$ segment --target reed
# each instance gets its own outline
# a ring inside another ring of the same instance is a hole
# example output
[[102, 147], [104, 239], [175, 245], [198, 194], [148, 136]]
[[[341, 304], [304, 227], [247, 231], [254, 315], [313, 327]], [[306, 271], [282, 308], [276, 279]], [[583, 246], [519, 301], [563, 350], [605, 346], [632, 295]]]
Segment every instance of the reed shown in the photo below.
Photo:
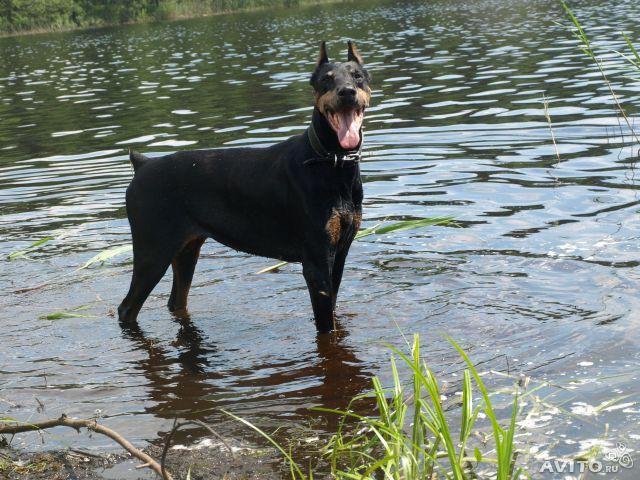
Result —
[[[574, 28], [572, 34], [579, 43], [581, 51], [593, 61], [597, 67], [606, 86], [609, 91], [619, 113], [624, 120], [632, 137], [636, 143], [640, 143], [640, 138], [636, 132], [627, 113], [621, 104], [617, 95], [605, 71], [602, 60], [598, 57], [589, 38], [580, 22], [565, 0], [560, 0], [565, 12], [572, 23]], [[638, 69], [640, 64], [640, 58], [637, 51], [628, 37], [623, 33], [625, 39], [632, 52], [633, 58], [623, 55], [629, 61], [631, 65]]]

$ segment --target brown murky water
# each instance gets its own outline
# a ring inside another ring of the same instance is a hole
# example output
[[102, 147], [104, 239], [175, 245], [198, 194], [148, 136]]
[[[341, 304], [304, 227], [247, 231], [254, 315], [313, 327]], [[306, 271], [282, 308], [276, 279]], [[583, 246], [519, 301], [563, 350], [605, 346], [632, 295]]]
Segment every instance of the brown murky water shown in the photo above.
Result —
[[[553, 456], [572, 455], [605, 436], [610, 445], [620, 440], [631, 450], [640, 448], [638, 390], [639, 343], [640, 227], [636, 157], [600, 77], [558, 21], [566, 21], [554, 1], [448, 1], [430, 3], [352, 3], [348, 5], [232, 15], [156, 25], [0, 39], [0, 249], [6, 254], [47, 236], [56, 237], [27, 256], [1, 262], [0, 414], [25, 419], [66, 413], [86, 417], [99, 410], [105, 423], [137, 442], [158, 440], [176, 416], [205, 419], [229, 436], [243, 437], [247, 431], [216, 410], [222, 406], [265, 427], [284, 425], [284, 437], [303, 425], [329, 432], [333, 422], [308, 411], [313, 406], [345, 407], [349, 398], [368, 389], [372, 374], [389, 380], [387, 343], [402, 345], [400, 332], [421, 334], [432, 366], [455, 391], [459, 360], [440, 332], [451, 334], [485, 368], [521, 373], [570, 388], [555, 394], [554, 401], [572, 414], [528, 422], [529, 440]], [[152, 156], [181, 149], [237, 145], [264, 146], [303, 131], [310, 115], [309, 73], [321, 38], [329, 39], [332, 56], [345, 56], [345, 39], [356, 39], [374, 78], [374, 104], [366, 118], [364, 227], [383, 221], [441, 215], [455, 216], [460, 228], [435, 227], [364, 238], [352, 246], [339, 303], [341, 331], [333, 336], [316, 337], [300, 267], [288, 266], [278, 274], [254, 275], [273, 261], [237, 253], [210, 241], [204, 246], [191, 295], [191, 322], [179, 322], [166, 311], [171, 275], [157, 287], [140, 315], [141, 334], [122, 331], [112, 313], [127, 289], [131, 267], [129, 253], [84, 270], [75, 270], [99, 251], [130, 242], [123, 195], [132, 174], [125, 151], [129, 145]], [[625, 63], [611, 49], [624, 49], [619, 30], [637, 28], [637, 9], [633, 1], [585, 0], [575, 7], [605, 58], [606, 68], [625, 107], [634, 114], [640, 102], [640, 84], [624, 75]], [[542, 95], [548, 96], [561, 159], [557, 161], [543, 113]], [[40, 316], [85, 306], [90, 317], [47, 320]], [[45, 445], [52, 449], [79, 441], [77, 435], [62, 430]], [[625, 395], [613, 408], [594, 411], [588, 408]], [[24, 436], [19, 443], [41, 449], [36, 437]], [[93, 438], [91, 448], [112, 448], [106, 439]], [[42, 288], [17, 295], [14, 290], [44, 283]], [[46, 413], [35, 413], [40, 400]]]

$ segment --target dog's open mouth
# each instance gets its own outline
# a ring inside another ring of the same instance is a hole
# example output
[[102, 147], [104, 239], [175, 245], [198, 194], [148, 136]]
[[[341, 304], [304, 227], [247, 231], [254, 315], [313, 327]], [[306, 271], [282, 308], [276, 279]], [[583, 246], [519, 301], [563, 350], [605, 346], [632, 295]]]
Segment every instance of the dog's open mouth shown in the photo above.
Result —
[[346, 150], [352, 150], [358, 147], [360, 140], [360, 129], [362, 125], [364, 117], [364, 107], [347, 109], [337, 112], [328, 111], [326, 116], [331, 126], [336, 133], [341, 147]]

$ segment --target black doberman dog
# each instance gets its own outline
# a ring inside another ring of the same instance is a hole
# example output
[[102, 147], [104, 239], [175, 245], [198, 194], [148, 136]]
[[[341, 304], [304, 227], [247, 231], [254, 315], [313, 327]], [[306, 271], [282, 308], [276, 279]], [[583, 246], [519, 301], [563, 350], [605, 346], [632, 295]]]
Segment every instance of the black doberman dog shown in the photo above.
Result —
[[311, 123], [306, 132], [266, 148], [231, 148], [182, 152], [151, 159], [134, 152], [130, 155], [135, 173], [126, 193], [126, 204], [133, 240], [133, 274], [129, 291], [117, 310], [122, 323], [134, 323], [142, 306], [171, 263], [173, 270], [173, 284], [168, 306], [172, 312], [185, 309], [194, 271], [202, 243], [209, 237], [234, 249], [261, 256], [302, 263], [318, 331], [325, 332], [334, 329], [335, 304], [349, 248], [360, 226], [363, 194], [359, 168], [364, 112], [371, 99], [370, 77], [354, 44], [348, 41], [347, 62], [333, 63], [328, 60], [326, 45], [322, 41], [319, 58], [310, 81], [316, 94]]

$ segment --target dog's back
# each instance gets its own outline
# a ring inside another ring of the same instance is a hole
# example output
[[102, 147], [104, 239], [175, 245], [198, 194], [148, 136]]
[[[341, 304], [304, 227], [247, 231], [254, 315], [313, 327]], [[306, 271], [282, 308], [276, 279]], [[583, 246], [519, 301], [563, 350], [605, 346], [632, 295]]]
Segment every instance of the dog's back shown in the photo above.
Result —
[[[133, 233], [149, 223], [150, 211], [154, 212], [154, 230], [166, 230], [165, 235], [200, 235], [212, 238], [230, 247], [247, 253], [291, 261], [302, 261], [304, 201], [295, 189], [304, 187], [304, 180], [296, 169], [296, 155], [292, 155], [290, 145], [300, 140], [294, 136], [290, 141], [267, 148], [243, 148], [185, 151], [152, 159], [132, 151], [130, 157], [135, 173], [127, 192], [127, 211]], [[298, 185], [292, 185], [293, 176]], [[165, 243], [168, 238], [159, 238]]]

